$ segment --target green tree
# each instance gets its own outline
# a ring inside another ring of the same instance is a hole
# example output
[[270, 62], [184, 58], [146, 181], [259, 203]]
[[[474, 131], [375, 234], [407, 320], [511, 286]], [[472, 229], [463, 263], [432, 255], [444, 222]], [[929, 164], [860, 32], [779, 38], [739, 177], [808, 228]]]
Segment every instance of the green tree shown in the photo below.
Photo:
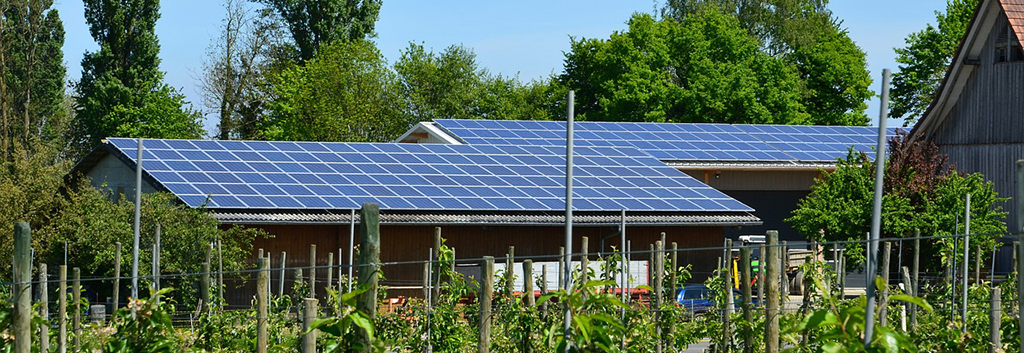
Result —
[[475, 54], [469, 49], [463, 46], [450, 46], [438, 55], [419, 44], [410, 43], [409, 47], [402, 51], [399, 60], [393, 65], [402, 94], [407, 100], [407, 110], [411, 117], [418, 121], [446, 118], [464, 119], [474, 117], [474, 108], [472, 103], [476, 100], [486, 72], [479, 68], [475, 60]]
[[865, 112], [867, 106], [866, 101], [875, 94], [868, 88], [872, 82], [867, 67], [866, 55], [853, 41], [844, 30], [840, 30], [837, 26], [829, 25], [818, 30], [814, 40], [796, 46], [793, 51], [784, 56], [795, 65], [803, 83], [803, 93], [802, 102], [809, 116], [808, 123], [816, 125], [867, 125], [869, 119]]
[[469, 119], [473, 118], [530, 120], [563, 117], [564, 111], [552, 114], [550, 108], [557, 99], [564, 99], [564, 93], [547, 81], [522, 82], [518, 78], [491, 74], [477, 65], [475, 55], [472, 50], [462, 46], [450, 46], [440, 53], [429, 51], [419, 44], [411, 43], [394, 65], [394, 69], [405, 105], [403, 109], [412, 121], [428, 121], [434, 119]]
[[362, 40], [375, 36], [375, 26], [383, 0], [259, 0], [269, 7], [274, 9], [286, 23], [298, 49], [298, 62], [305, 62], [315, 57], [320, 47], [337, 40]]
[[[123, 195], [112, 202], [109, 192], [91, 187], [84, 181], [69, 193], [64, 205], [33, 233], [41, 235], [49, 241], [39, 245], [44, 251], [36, 256], [51, 263], [63, 263], [65, 241], [67, 245], [68, 263], [81, 268], [85, 274], [105, 277], [113, 275], [116, 242], [122, 243], [122, 251], [130, 251], [133, 241], [134, 201]], [[252, 241], [258, 236], [267, 236], [262, 230], [237, 227], [222, 229], [220, 223], [202, 208], [191, 208], [178, 202], [175, 196], [165, 193], [143, 195], [140, 263], [150, 263], [152, 259], [152, 235], [157, 224], [161, 224], [161, 271], [168, 274], [201, 272], [201, 261], [195, 261], [197, 254], [203, 254], [210, 243], [220, 239], [222, 245], [223, 262], [226, 270], [242, 270], [252, 250]], [[185, 276], [175, 280], [175, 294], [179, 304], [193, 307], [198, 297], [199, 276]], [[130, 273], [131, 261], [122, 261], [122, 273]]]
[[197, 138], [203, 133], [199, 114], [186, 107], [185, 97], [163, 82], [163, 73], [159, 71], [159, 47], [154, 29], [159, 13], [159, 0], [130, 0], [115, 2], [100, 0], [85, 0], [85, 15], [91, 34], [100, 46], [98, 51], [86, 54], [82, 61], [82, 79], [76, 84], [78, 107], [73, 142], [81, 152], [92, 148], [100, 139], [111, 136], [162, 138]]
[[65, 99], [64, 90], [65, 70], [61, 48], [64, 42], [64, 29], [57, 10], [51, 9], [53, 0], [13, 0], [0, 3], [0, 157], [7, 161], [12, 144], [18, 143], [23, 147], [20, 151], [32, 153], [28, 148], [36, 145], [29, 141], [34, 137], [49, 140], [59, 137], [67, 117], [67, 111], [61, 106]]
[[[57, 149], [35, 140], [32, 147], [17, 145], [13, 147], [10, 160], [0, 162], [0, 206], [0, 223], [8, 226], [0, 228], [0, 257], [7, 258], [13, 256], [13, 224], [18, 221], [27, 221], [33, 229], [32, 240], [34, 249], [39, 249], [49, 242], [47, 234], [35, 230], [51, 221], [63, 208], [66, 202], [60, 191], [65, 187], [63, 177], [71, 167], [70, 161], [59, 159]], [[0, 267], [0, 278], [10, 278], [11, 270], [8, 266]], [[32, 155], [21, 152], [24, 147], [37, 151]]]
[[357, 40], [353, 41], [338, 41], [323, 47], [317, 55], [304, 66], [295, 66], [286, 70], [277, 78], [274, 88], [276, 98], [270, 103], [268, 120], [263, 127], [262, 134], [270, 139], [316, 141], [389, 141], [410, 127], [412, 121], [401, 112], [401, 101], [394, 74], [389, 70], [383, 57], [371, 42]]
[[773, 57], [783, 58], [793, 64], [801, 79], [802, 103], [809, 115], [807, 123], [821, 125], [866, 125], [869, 120], [865, 114], [866, 101], [874, 95], [869, 89], [871, 79], [867, 69], [866, 54], [853, 41], [841, 26], [841, 21], [827, 9], [828, 0], [759, 0], [745, 1], [723, 0], [668, 0], [661, 12], [668, 18], [683, 22], [702, 11], [717, 7], [736, 18], [749, 34], [756, 38], [762, 51]]
[[587, 39], [573, 40], [571, 51], [566, 54], [565, 72], [561, 77], [562, 84], [577, 91], [578, 111], [585, 119], [676, 122], [764, 123], [797, 124], [808, 123], [809, 117], [800, 99], [801, 82], [793, 66], [778, 58], [771, 57], [759, 50], [757, 41], [751, 37], [735, 18], [712, 6], [689, 17], [683, 22], [656, 20], [650, 15], [636, 14], [630, 19], [628, 32], [615, 33], [607, 40]]
[[[1005, 216], [1000, 204], [1008, 200], [997, 195], [991, 182], [987, 182], [980, 173], [959, 174], [949, 165], [946, 157], [938, 153], [933, 143], [909, 143], [905, 141], [906, 133], [901, 133], [890, 140], [890, 158], [886, 162], [882, 206], [882, 236], [887, 238], [906, 237], [918, 228], [922, 235], [962, 234], [963, 228], [957, 233], [957, 222], [964, 210], [966, 193], [971, 195], [971, 243], [990, 250], [995, 243], [995, 235], [1006, 231]], [[870, 227], [874, 190], [874, 163], [864, 153], [851, 153], [848, 158], [839, 160], [835, 171], [826, 173], [812, 185], [811, 193], [798, 203], [798, 207], [787, 221], [792, 223], [796, 230], [810, 239], [825, 241], [863, 240]], [[948, 238], [935, 242], [923, 242], [923, 267], [936, 269], [941, 261], [952, 257], [953, 241]], [[861, 266], [864, 260], [864, 250], [849, 250], [850, 265]], [[861, 244], [847, 244], [848, 249], [864, 249]]]
[[904, 126], [912, 126], [925, 111], [931, 102], [964, 35], [978, 5], [978, 0], [948, 0], [945, 13], [936, 11], [937, 26], [928, 24], [925, 29], [911, 34], [905, 39], [906, 47], [896, 49], [898, 70], [893, 74], [890, 111], [893, 118], [905, 118]]
[[835, 27], [831, 12], [827, 8], [829, 0], [668, 0], [660, 12], [664, 17], [683, 22], [690, 16], [706, 10], [710, 7], [717, 7], [737, 18], [743, 27], [758, 40], [765, 52], [774, 56], [786, 54], [801, 46], [812, 45], [819, 40], [820, 32], [829, 32], [829, 27]]
[[264, 111], [271, 95], [269, 77], [282, 66], [276, 49], [282, 48], [284, 34], [279, 22], [269, 17], [266, 11], [258, 12], [247, 5], [245, 0], [224, 0], [226, 13], [222, 23], [220, 36], [212, 41], [203, 64], [204, 74], [199, 85], [204, 95], [204, 105], [216, 114], [219, 119], [217, 137], [224, 140], [234, 138], [251, 139], [258, 138], [258, 124], [264, 117]]

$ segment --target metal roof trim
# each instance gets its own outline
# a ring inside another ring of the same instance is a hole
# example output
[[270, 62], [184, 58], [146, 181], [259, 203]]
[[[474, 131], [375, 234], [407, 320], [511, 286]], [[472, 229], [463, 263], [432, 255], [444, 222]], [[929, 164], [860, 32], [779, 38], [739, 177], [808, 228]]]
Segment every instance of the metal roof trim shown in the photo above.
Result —
[[781, 162], [752, 162], [748, 161], [732, 162], [715, 162], [695, 161], [663, 160], [663, 162], [678, 169], [685, 170], [695, 169], [700, 170], [708, 169], [731, 170], [773, 170], [806, 171], [816, 171], [820, 169], [829, 170], [833, 170], [837, 168], [837, 163], [802, 163], [789, 161]]
[[[393, 225], [501, 225], [546, 226], [564, 224], [564, 215], [551, 213], [409, 213], [381, 212], [380, 220], [382, 224]], [[745, 212], [739, 213], [689, 214], [627, 214], [626, 223], [630, 225], [670, 225], [693, 226], [749, 226], [763, 224], [759, 218]], [[349, 213], [292, 213], [212, 212], [213, 217], [223, 223], [232, 224], [264, 225], [299, 224], [330, 224], [347, 225], [351, 222]], [[600, 226], [621, 224], [620, 214], [605, 213], [574, 214], [574, 224], [581, 226]], [[357, 212], [356, 221], [360, 218]]]

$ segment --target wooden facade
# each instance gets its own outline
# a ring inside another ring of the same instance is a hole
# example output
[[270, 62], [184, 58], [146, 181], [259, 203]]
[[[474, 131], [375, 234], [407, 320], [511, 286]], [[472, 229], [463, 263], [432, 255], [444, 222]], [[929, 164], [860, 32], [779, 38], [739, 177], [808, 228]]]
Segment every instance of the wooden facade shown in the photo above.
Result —
[[[978, 172], [994, 184], [995, 190], [1001, 197], [1015, 197], [1015, 162], [1024, 158], [1024, 63], [1019, 44], [1019, 28], [1014, 28], [1003, 9], [1007, 0], [991, 0], [982, 2], [936, 99], [912, 132], [911, 139], [926, 139], [935, 142], [943, 153], [947, 154], [958, 170], [971, 173]], [[1017, 211], [1012, 201], [998, 205], [1010, 213], [1006, 223], [1012, 228], [1017, 221]]]
[[[455, 248], [457, 259], [475, 259], [485, 256], [505, 257], [509, 246], [514, 246], [516, 259], [533, 258], [537, 261], [557, 261], [555, 256], [564, 242], [564, 226], [467, 225], [459, 226], [450, 225], [442, 227], [442, 237], [446, 239], [446, 245]], [[420, 296], [423, 276], [423, 261], [427, 260], [428, 250], [433, 247], [434, 227], [425, 225], [381, 225], [381, 262], [411, 262], [407, 264], [384, 265], [383, 270], [385, 280], [382, 284], [392, 287], [388, 296]], [[327, 252], [333, 252], [337, 263], [339, 247], [344, 253], [342, 260], [348, 262], [349, 225], [310, 225], [252, 225], [266, 230], [275, 237], [255, 240], [253, 249], [261, 249], [272, 254], [272, 268], [279, 269], [281, 252], [287, 252], [286, 267], [304, 267], [310, 265], [309, 254], [310, 244], [317, 244], [317, 265], [327, 266]], [[647, 250], [665, 231], [667, 243], [677, 242], [680, 249], [722, 247], [724, 226], [627, 226], [627, 240], [631, 241], [634, 251]], [[617, 225], [603, 226], [582, 226], [574, 228], [574, 252], [580, 252], [580, 237], [589, 237], [589, 253], [607, 252], [620, 248]], [[679, 263], [692, 265], [693, 281], [703, 281], [717, 265], [721, 250], [700, 250], [679, 252]], [[235, 290], [228, 302], [247, 304], [252, 295], [244, 290]], [[321, 293], [327, 274], [325, 268], [316, 272]], [[270, 287], [276, 292], [280, 276], [274, 270]], [[286, 292], [290, 291], [294, 274], [289, 271], [285, 282]], [[355, 238], [358, 246], [358, 224]]]
[[737, 228], [727, 228], [724, 235], [736, 240], [740, 235], [753, 234], [763, 234], [768, 230], [779, 230], [780, 240], [804, 242], [807, 238], [798, 233], [787, 220], [797, 208], [798, 201], [810, 194], [810, 188], [821, 174], [819, 170], [810, 168], [788, 170], [752, 169], [739, 170], [721, 169], [683, 169], [687, 174], [722, 192], [754, 209], [754, 214], [763, 221], [762, 225]]

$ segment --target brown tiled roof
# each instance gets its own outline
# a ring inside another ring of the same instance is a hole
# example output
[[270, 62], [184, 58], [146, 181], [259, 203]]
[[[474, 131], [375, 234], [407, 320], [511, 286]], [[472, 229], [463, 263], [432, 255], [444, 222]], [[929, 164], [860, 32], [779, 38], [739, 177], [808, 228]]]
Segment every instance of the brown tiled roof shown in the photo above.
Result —
[[1000, 0], [1001, 5], [1017, 38], [1018, 42], [1024, 47], [1024, 21], [1024, 0]]

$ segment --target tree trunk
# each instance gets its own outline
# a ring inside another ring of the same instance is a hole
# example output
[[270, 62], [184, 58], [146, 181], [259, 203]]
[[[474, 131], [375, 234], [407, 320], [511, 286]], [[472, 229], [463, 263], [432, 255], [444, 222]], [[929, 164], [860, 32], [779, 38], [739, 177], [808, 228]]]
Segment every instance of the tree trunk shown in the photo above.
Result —
[[7, 68], [5, 59], [6, 55], [6, 50], [4, 46], [5, 41], [4, 36], [6, 29], [3, 25], [4, 21], [0, 21], [0, 130], [0, 158], [6, 162], [8, 155], [8, 134], [9, 130], [8, 117], [9, 104], [8, 91], [5, 80]]

